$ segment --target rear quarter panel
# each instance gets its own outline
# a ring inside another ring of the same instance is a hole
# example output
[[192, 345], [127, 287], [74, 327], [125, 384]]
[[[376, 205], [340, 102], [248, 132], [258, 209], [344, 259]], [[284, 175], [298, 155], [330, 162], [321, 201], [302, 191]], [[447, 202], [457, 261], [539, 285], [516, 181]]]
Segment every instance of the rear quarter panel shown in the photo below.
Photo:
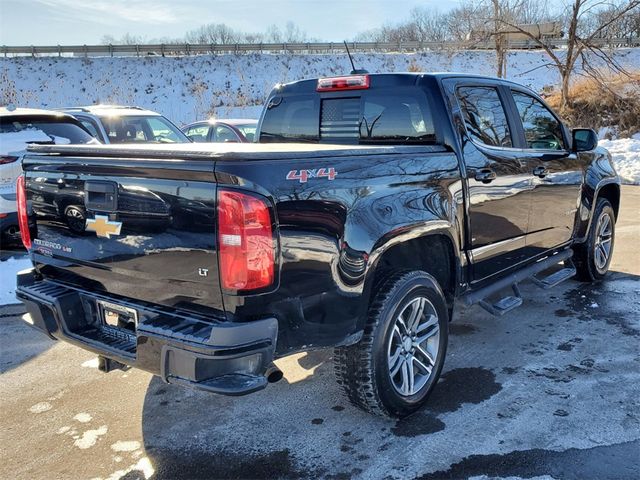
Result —
[[[240, 296], [223, 293], [224, 307], [230, 320], [245, 320], [273, 315], [279, 320], [280, 329], [278, 347], [279, 356], [298, 350], [357, 341], [366, 314], [370, 285], [377, 261], [387, 248], [399, 241], [434, 233], [445, 233], [459, 247], [458, 226], [463, 222], [462, 194], [457, 156], [441, 147], [427, 148], [421, 147], [414, 153], [250, 161], [219, 161], [216, 165], [216, 177], [219, 187], [246, 189], [260, 193], [273, 201], [280, 239], [278, 283], [272, 291], [258, 295]], [[289, 178], [298, 176], [301, 170], [315, 170], [333, 168], [337, 174], [333, 180], [325, 176], [311, 177], [305, 182]]]

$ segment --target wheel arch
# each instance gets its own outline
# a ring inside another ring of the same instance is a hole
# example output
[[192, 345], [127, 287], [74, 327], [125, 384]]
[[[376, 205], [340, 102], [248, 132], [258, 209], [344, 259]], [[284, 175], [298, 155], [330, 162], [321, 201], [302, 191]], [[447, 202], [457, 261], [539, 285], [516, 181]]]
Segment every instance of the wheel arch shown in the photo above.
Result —
[[611, 204], [617, 221], [620, 203], [620, 184], [611, 182], [613, 183], [608, 183], [602, 186], [597, 190], [593, 207], [592, 212], [592, 216], [595, 209], [596, 202], [600, 198], [606, 198]]
[[459, 287], [459, 281], [461, 277], [461, 264], [458, 245], [449, 227], [445, 227], [426, 232], [406, 232], [387, 241], [373, 252], [370, 258], [370, 267], [367, 274], [363, 296], [365, 305], [369, 305], [380, 280], [395, 272], [402, 270], [423, 270], [433, 276], [437, 281], [445, 296], [449, 309], [451, 309]]

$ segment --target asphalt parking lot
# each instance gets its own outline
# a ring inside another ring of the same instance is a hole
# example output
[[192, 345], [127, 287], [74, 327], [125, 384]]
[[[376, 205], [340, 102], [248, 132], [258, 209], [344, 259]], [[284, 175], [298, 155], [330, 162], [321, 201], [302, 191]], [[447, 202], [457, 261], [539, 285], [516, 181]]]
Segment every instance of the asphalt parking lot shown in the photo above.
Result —
[[597, 286], [569, 281], [547, 292], [524, 283], [525, 306], [498, 319], [477, 308], [458, 308], [451, 329], [451, 341], [443, 376], [427, 408], [402, 422], [373, 417], [351, 407], [342, 397], [333, 377], [330, 351], [304, 353], [278, 361], [286, 379], [261, 392], [242, 398], [221, 397], [163, 384], [161, 380], [139, 371], [99, 373], [94, 356], [68, 344], [52, 342], [23, 324], [21, 306], [2, 307], [0, 322], [1, 478], [112, 479], [158, 478], [181, 479], [208, 478], [475, 478], [635, 479], [640, 475], [640, 217], [640, 187], [625, 187], [611, 275]]

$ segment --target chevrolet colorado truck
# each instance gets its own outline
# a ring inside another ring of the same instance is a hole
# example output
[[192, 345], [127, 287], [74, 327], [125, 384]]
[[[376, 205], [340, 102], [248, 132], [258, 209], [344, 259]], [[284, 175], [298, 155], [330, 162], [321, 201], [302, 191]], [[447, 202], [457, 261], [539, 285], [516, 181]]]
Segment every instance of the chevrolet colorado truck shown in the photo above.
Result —
[[[505, 80], [458, 74], [353, 74], [347, 76], [300, 81], [274, 87], [263, 109], [255, 144], [188, 144], [169, 146], [35, 146], [25, 158], [17, 192], [21, 229], [34, 269], [19, 273], [17, 295], [27, 306], [30, 323], [53, 338], [62, 339], [98, 354], [102, 371], [131, 365], [159, 375], [165, 382], [194, 387], [219, 394], [238, 395], [254, 392], [283, 377], [272, 361], [295, 352], [331, 347], [337, 380], [353, 404], [374, 414], [406, 416], [424, 404], [437, 382], [444, 361], [454, 301], [476, 304], [499, 316], [523, 303], [518, 284], [529, 279], [544, 289], [576, 275], [580, 280], [597, 281], [607, 273], [613, 249], [615, 223], [620, 201], [620, 183], [608, 152], [597, 146], [597, 134], [587, 129], [569, 130], [533, 91]], [[83, 225], [71, 225], [60, 215], [71, 206], [83, 212]]]

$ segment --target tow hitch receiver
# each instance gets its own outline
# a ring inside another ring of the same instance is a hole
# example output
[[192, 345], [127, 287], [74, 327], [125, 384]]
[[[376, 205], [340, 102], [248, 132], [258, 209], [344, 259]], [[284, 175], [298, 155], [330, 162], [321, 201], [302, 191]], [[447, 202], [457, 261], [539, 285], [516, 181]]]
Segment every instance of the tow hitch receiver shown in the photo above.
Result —
[[100, 355], [98, 358], [98, 369], [103, 372], [107, 373], [113, 370], [122, 370], [124, 371], [129, 369], [130, 367], [122, 363], [117, 361]]

